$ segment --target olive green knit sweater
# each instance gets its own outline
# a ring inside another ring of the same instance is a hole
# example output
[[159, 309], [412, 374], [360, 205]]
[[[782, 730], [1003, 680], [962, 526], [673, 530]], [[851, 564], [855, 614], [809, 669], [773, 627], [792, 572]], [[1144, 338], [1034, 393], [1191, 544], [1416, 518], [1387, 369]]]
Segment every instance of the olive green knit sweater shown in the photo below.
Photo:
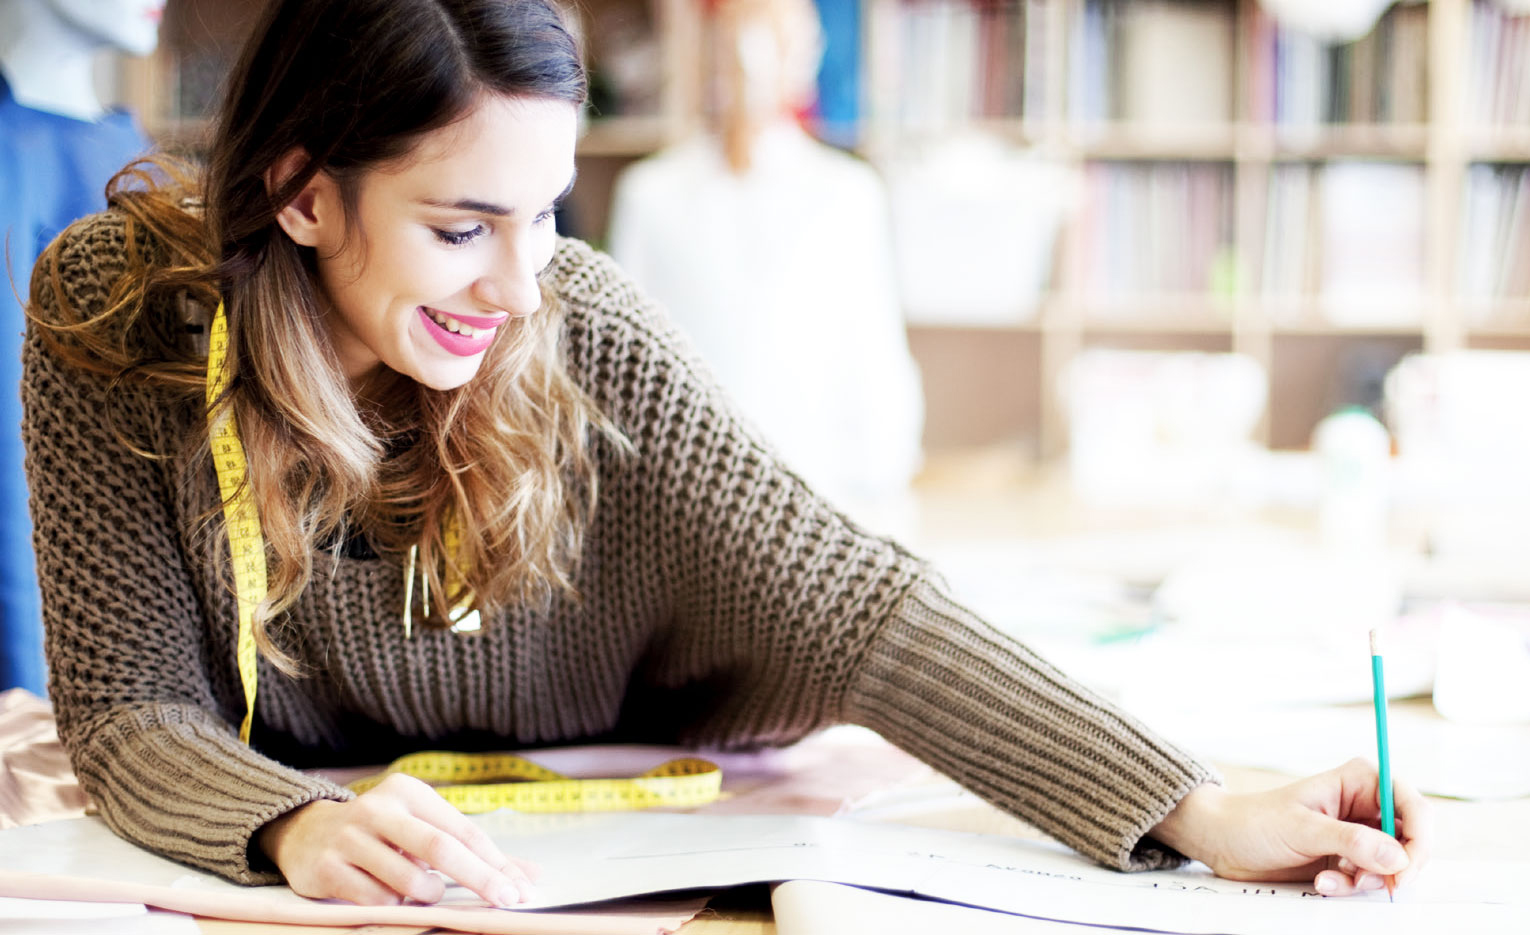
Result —
[[[62, 737], [83, 786], [119, 835], [163, 854], [246, 883], [278, 879], [249, 845], [262, 824], [307, 801], [351, 795], [294, 767], [384, 761], [413, 749], [509, 747], [606, 739], [727, 747], [788, 743], [836, 721], [867, 725], [984, 797], [1106, 865], [1127, 869], [1164, 865], [1178, 857], [1142, 835], [1211, 772], [963, 609], [919, 560], [851, 523], [802, 484], [738, 416], [664, 317], [609, 260], [578, 241], [563, 241], [549, 274], [567, 309], [562, 345], [570, 372], [634, 443], [636, 455], [601, 454], [600, 500], [576, 577], [582, 603], [556, 599], [549, 610], [504, 613], [473, 636], [420, 627], [406, 640], [400, 621], [403, 575], [396, 559], [321, 556], [313, 581], [292, 613], [295, 652], [313, 674], [294, 680], [262, 662], [252, 749], [235, 736], [243, 702], [235, 661], [236, 606], [216, 571], [228, 558], [223, 536], [194, 536], [195, 519], [218, 502], [212, 468], [190, 477], [170, 461], [145, 459], [118, 442], [123, 435], [168, 451], [197, 426], [198, 407], [119, 388], [110, 406], [104, 381], [62, 365], [31, 332], [25, 345], [24, 426], [54, 704]], [[108, 211], [68, 229], [55, 263], [38, 264], [33, 283], [58, 271], [74, 304], [96, 311], [123, 265], [125, 222]], [[155, 308], [161, 327], [187, 330], [180, 310]]]

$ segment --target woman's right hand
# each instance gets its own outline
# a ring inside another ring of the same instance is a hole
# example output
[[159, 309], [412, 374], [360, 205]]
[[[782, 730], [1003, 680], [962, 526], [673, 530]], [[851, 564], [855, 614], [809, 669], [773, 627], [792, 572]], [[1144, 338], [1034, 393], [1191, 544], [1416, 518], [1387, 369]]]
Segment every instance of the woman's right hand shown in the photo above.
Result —
[[509, 908], [533, 897], [532, 881], [539, 872], [533, 863], [506, 857], [486, 835], [423, 781], [396, 773], [351, 801], [318, 800], [306, 804], [266, 824], [257, 834], [256, 845], [273, 861], [296, 893], [313, 898], [341, 898], [358, 904], [387, 905], [406, 899], [421, 903], [436, 903], [445, 893], [445, 884], [435, 870], [498, 906]]

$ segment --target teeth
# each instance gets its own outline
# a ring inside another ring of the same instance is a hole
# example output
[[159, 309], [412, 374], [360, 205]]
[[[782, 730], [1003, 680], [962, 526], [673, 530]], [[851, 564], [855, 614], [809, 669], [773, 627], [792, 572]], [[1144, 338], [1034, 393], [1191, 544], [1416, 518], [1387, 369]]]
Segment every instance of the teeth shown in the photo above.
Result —
[[449, 331], [460, 334], [465, 337], [474, 338], [480, 333], [478, 329], [449, 317], [433, 309], [426, 309], [433, 320]]

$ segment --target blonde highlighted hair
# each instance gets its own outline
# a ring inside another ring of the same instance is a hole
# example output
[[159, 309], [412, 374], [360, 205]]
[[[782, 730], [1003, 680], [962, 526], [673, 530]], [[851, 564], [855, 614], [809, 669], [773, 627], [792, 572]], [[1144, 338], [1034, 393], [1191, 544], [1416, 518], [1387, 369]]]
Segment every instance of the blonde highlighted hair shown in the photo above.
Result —
[[[552, 5], [534, 0], [273, 0], [234, 72], [204, 174], [162, 157], [123, 170], [108, 187], [109, 203], [127, 219], [126, 273], [112, 288], [105, 308], [91, 315], [70, 305], [62, 282], [44, 283], [59, 311], [50, 321], [34, 320], [54, 352], [70, 363], [118, 381], [146, 384], [182, 400], [203, 394], [207, 363], [144, 314], [185, 296], [211, 310], [222, 300], [229, 325], [232, 380], [217, 406], [231, 406], [248, 459], [248, 474], [268, 552], [268, 596], [257, 613], [255, 636], [261, 652], [286, 672], [298, 671], [275, 629], [315, 574], [314, 554], [360, 533], [381, 556], [400, 557], [417, 544], [419, 568], [434, 595], [428, 625], [445, 626], [444, 610], [465, 595], [448, 593], [448, 581], [460, 581], [486, 619], [499, 609], [574, 593], [574, 573], [598, 495], [593, 447], [599, 436], [624, 449], [627, 443], [564, 369], [558, 346], [563, 311], [546, 286], [538, 313], [504, 326], [471, 382], [440, 392], [388, 371], [355, 397], [330, 343], [309, 249], [297, 246], [275, 224], [276, 213], [320, 170], [336, 177], [352, 224], [359, 179], [372, 168], [405, 157], [424, 134], [459, 119], [484, 92], [582, 102], [585, 85], [574, 44]], [[269, 192], [266, 171], [294, 148], [310, 157], [287, 183]], [[208, 470], [205, 419], [183, 453], [188, 470]], [[457, 550], [447, 554], [447, 525], [456, 526]]]

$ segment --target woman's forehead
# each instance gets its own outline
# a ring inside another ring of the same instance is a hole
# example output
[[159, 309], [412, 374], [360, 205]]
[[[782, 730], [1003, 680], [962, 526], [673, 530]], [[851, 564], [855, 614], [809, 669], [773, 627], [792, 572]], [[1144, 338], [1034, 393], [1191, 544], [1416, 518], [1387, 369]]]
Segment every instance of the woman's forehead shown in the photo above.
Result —
[[517, 98], [496, 95], [484, 97], [460, 119], [423, 135], [404, 159], [377, 171], [395, 176], [414, 176], [419, 181], [468, 174], [480, 176], [529, 176], [532, 180], [549, 170], [553, 174], [562, 171], [558, 189], [571, 173], [578, 128], [578, 111], [574, 104], [547, 98]]
[[571, 103], [555, 99], [493, 96], [482, 100], [466, 116], [421, 138], [406, 158], [377, 171], [381, 184], [402, 187], [422, 195], [473, 187], [473, 191], [459, 191], [456, 197], [486, 199], [493, 192], [497, 199], [535, 197], [551, 186], [550, 197], [560, 193], [573, 173], [578, 109]]

